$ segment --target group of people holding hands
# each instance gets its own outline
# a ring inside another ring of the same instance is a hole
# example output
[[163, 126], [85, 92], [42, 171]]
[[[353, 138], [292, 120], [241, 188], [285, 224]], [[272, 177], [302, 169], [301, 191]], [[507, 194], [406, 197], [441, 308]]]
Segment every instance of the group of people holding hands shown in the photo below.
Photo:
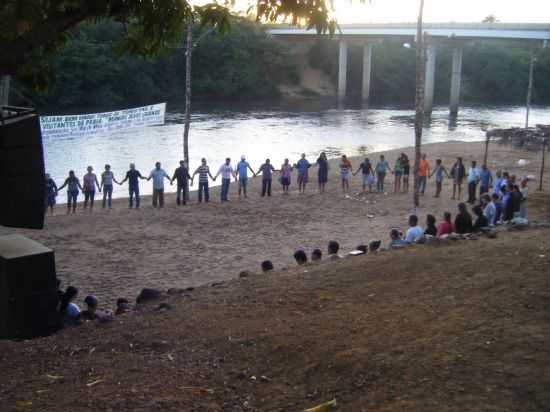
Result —
[[[283, 194], [289, 194], [292, 175], [296, 170], [299, 193], [304, 193], [309, 179], [309, 168], [317, 166], [317, 180], [319, 192], [324, 194], [328, 180], [329, 162], [326, 155], [323, 151], [314, 163], [310, 163], [304, 153], [294, 165], [287, 158], [277, 170], [268, 159], [255, 171], [243, 155], [234, 167], [228, 157], [213, 176], [205, 158], [201, 159], [201, 165], [191, 174], [188, 166], [185, 161], [180, 161], [180, 166], [170, 175], [161, 167], [161, 163], [157, 162], [154, 169], [145, 178], [132, 162], [123, 180], [117, 180], [108, 163], [98, 179], [90, 165], [81, 182], [72, 170], [59, 188], [50, 176], [46, 174], [45, 191], [45, 208], [53, 212], [57, 194], [62, 189], [67, 188], [67, 213], [75, 213], [80, 190], [84, 195], [83, 210], [92, 210], [96, 192], [103, 193], [102, 208], [112, 208], [113, 184], [123, 185], [128, 181], [129, 207], [140, 208], [140, 197], [139, 180], [153, 180], [153, 192], [152, 201], [153, 207], [163, 208], [164, 204], [165, 180], [172, 184], [177, 183], [176, 200], [177, 205], [188, 203], [189, 197], [189, 188], [198, 174], [198, 202], [208, 202], [210, 198], [209, 189], [209, 182], [221, 177], [220, 201], [225, 202], [229, 200], [229, 191], [232, 180], [238, 183], [238, 196], [247, 197], [248, 176], [262, 176], [261, 197], [271, 196], [273, 175], [278, 172], [278, 181], [282, 186]], [[425, 193], [428, 180], [435, 176], [435, 197], [440, 197], [445, 177], [452, 179], [453, 185], [452, 199], [461, 199], [465, 182], [468, 190], [468, 203], [474, 204], [477, 196], [488, 192], [503, 174], [494, 176], [485, 163], [480, 169], [474, 160], [467, 171], [462, 159], [458, 157], [450, 169], [445, 168], [441, 159], [436, 159], [433, 168], [427, 159], [426, 154], [422, 154], [418, 171], [418, 180], [420, 195]], [[383, 154], [375, 164], [366, 157], [355, 170], [346, 155], [342, 155], [338, 165], [342, 191], [346, 194], [350, 189], [349, 182], [354, 175], [361, 174], [363, 193], [372, 192], [375, 185], [377, 193], [384, 193], [387, 173], [394, 174], [393, 193], [409, 192], [409, 179], [411, 172], [411, 166], [408, 156], [402, 152], [394, 162], [392, 167]]]

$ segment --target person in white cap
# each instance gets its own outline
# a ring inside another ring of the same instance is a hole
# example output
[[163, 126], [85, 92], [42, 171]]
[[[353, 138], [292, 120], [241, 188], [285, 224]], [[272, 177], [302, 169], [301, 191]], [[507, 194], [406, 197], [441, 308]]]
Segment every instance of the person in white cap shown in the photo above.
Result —
[[247, 185], [248, 177], [247, 173], [249, 169], [254, 177], [256, 175], [250, 165], [246, 160], [246, 156], [242, 155], [241, 160], [237, 165], [236, 170], [238, 177], [238, 194], [240, 198], [242, 192], [247, 199]]

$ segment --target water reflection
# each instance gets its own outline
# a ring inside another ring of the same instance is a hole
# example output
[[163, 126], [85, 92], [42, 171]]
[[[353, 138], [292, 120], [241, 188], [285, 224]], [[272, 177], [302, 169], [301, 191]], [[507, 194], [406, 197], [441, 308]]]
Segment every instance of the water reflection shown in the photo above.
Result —
[[[287, 156], [293, 162], [297, 161], [301, 153], [306, 153], [310, 161], [315, 161], [320, 151], [325, 151], [329, 157], [337, 157], [343, 154], [364, 156], [372, 152], [414, 145], [414, 111], [409, 109], [380, 108], [339, 110], [309, 102], [307, 106], [291, 107], [287, 106], [262, 109], [257, 107], [239, 108], [220, 107], [197, 110], [192, 116], [192, 125], [189, 138], [191, 169], [198, 167], [201, 157], [206, 157], [214, 173], [228, 155], [235, 161], [244, 154], [255, 169], [269, 156], [277, 168]], [[142, 174], [148, 174], [156, 161], [161, 161], [164, 168], [171, 174], [182, 157], [183, 113], [169, 107], [165, 125], [137, 130], [117, 131], [107, 135], [56, 139], [44, 139], [47, 170], [59, 184], [66, 177], [68, 170], [73, 169], [81, 178], [87, 165], [92, 165], [98, 171], [102, 171], [104, 163], [110, 163], [116, 177], [122, 177], [126, 171], [130, 162], [135, 162]], [[520, 107], [462, 107], [457, 118], [450, 118], [447, 106], [435, 109], [424, 132], [423, 141], [427, 143], [451, 140], [466, 141], [484, 140], [486, 128], [522, 126], [524, 120], [524, 109]], [[532, 123], [550, 124], [550, 112], [545, 107], [533, 108], [531, 114]], [[127, 196], [126, 187], [116, 186], [114, 195], [118, 197]], [[150, 182], [142, 184], [142, 192], [148, 195], [151, 191]]]

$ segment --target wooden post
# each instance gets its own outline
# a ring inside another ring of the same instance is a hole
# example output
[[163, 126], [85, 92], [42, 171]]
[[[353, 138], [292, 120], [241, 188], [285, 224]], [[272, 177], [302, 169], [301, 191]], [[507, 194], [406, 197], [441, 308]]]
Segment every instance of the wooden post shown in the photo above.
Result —
[[193, 30], [193, 17], [191, 16], [188, 20], [187, 25], [186, 48], [186, 67], [185, 90], [185, 110], [184, 121], [183, 150], [184, 159], [187, 164], [189, 168], [189, 152], [188, 141], [190, 125], [191, 105], [191, 94], [192, 56], [193, 46], [192, 42]]
[[485, 150], [483, 164], [483, 165], [487, 166], [488, 156], [488, 151], [490, 140], [490, 136], [488, 132], [486, 133]]
[[413, 200], [415, 211], [419, 206], [419, 183], [418, 178], [419, 166], [421, 158], [421, 151], [422, 137], [424, 118], [424, 92], [425, 60], [423, 34], [422, 24], [424, 4], [424, 0], [421, 0], [417, 24], [416, 55], [416, 82], [415, 105], [415, 150], [414, 177], [414, 189]]
[[531, 52], [530, 66], [529, 73], [528, 88], [527, 92], [526, 109], [525, 128], [529, 128], [529, 119], [531, 102], [533, 82], [534, 66], [536, 59], [535, 53], [533, 49]]
[[545, 157], [547, 138], [543, 136], [542, 151], [542, 155], [540, 173], [539, 191], [543, 191], [543, 182], [545, 163]]

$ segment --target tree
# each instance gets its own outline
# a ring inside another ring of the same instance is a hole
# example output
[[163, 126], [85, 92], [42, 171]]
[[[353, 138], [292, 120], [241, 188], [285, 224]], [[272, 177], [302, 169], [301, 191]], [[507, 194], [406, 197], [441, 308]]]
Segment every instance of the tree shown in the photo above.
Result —
[[[50, 84], [53, 72], [52, 59], [59, 49], [67, 40], [69, 31], [81, 22], [88, 21], [98, 21], [109, 17], [126, 25], [125, 35], [118, 46], [120, 51], [146, 56], [154, 56], [165, 53], [176, 43], [180, 41], [186, 24], [193, 16], [197, 16], [201, 25], [216, 24], [219, 30], [227, 30], [228, 18], [231, 10], [214, 2], [200, 7], [192, 7], [188, 0], [5, 0], [0, 3], [0, 74], [10, 74], [28, 78], [38, 87], [45, 87]], [[330, 10], [327, 0], [259, 0], [256, 9], [256, 16], [259, 21], [272, 22], [284, 21], [316, 29], [319, 33], [334, 32], [337, 24], [330, 17]]]
[[413, 202], [415, 209], [419, 207], [419, 176], [418, 176], [421, 157], [422, 136], [424, 120], [424, 99], [425, 55], [424, 51], [423, 26], [422, 22], [423, 18], [424, 0], [420, 0], [419, 13], [417, 23], [417, 35], [416, 58], [416, 80], [415, 103], [415, 152], [414, 175], [414, 183]]
[[497, 23], [499, 21], [496, 17], [495, 15], [491, 14], [487, 16], [482, 20], [482, 23]]

